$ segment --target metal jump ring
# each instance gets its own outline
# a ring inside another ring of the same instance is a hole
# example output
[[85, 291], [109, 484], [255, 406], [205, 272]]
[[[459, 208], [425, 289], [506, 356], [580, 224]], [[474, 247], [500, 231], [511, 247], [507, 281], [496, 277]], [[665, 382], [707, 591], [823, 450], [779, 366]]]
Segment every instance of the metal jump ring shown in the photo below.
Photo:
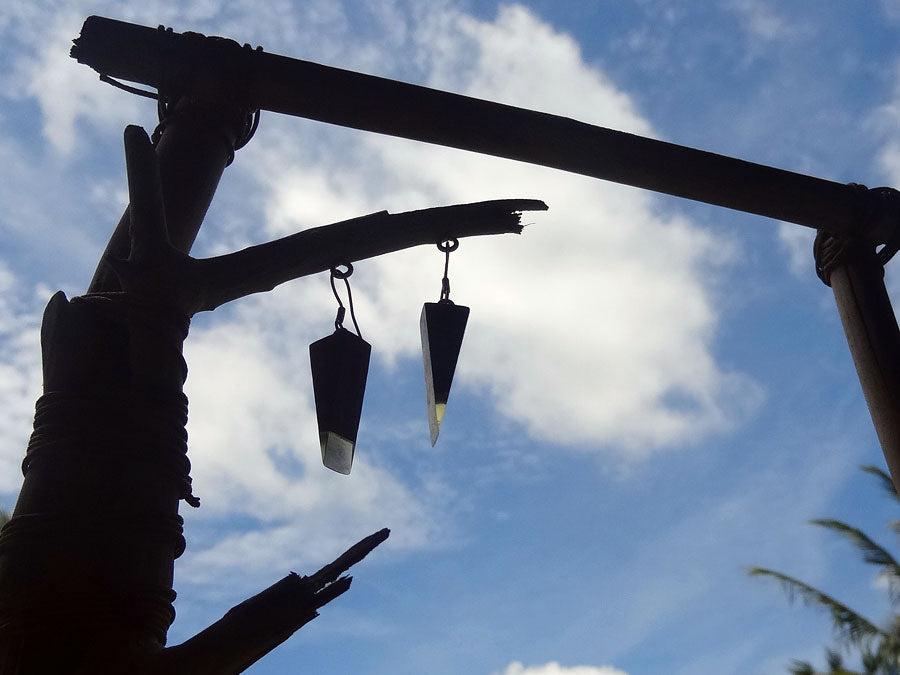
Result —
[[454, 238], [443, 241], [437, 244], [437, 248], [442, 252], [447, 253], [454, 251], [459, 247], [459, 243], [458, 239]]
[[[346, 279], [352, 275], [353, 271], [353, 267], [351, 263], [348, 262], [344, 263], [340, 263], [335, 266], [330, 268], [330, 273], [333, 278], [342, 279]], [[347, 267], [346, 271], [340, 271], [338, 268], [341, 267]]]

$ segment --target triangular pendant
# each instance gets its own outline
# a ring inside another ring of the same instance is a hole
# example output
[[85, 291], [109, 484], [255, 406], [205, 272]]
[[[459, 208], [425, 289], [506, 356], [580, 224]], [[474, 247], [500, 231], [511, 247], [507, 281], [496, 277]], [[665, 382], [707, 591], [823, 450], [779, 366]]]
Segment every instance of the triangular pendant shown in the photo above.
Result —
[[317, 419], [323, 463], [326, 467], [342, 474], [349, 474], [351, 470], [366, 384], [371, 347], [365, 340], [343, 328], [338, 328], [333, 334], [311, 344], [309, 350]]
[[447, 299], [437, 303], [425, 303], [421, 314], [420, 325], [424, 364], [426, 392], [428, 407], [431, 444], [435, 445], [439, 434], [469, 314], [469, 307], [457, 305]]

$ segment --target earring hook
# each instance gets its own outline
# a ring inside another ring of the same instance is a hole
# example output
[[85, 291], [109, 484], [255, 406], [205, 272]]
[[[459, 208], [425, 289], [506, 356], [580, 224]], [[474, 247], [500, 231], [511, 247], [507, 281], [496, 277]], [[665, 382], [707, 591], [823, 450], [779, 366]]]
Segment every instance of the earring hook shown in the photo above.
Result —
[[[353, 274], [354, 268], [350, 262], [345, 262], [330, 268], [330, 282], [333, 293], [338, 303], [338, 308], [336, 318], [334, 324], [336, 330], [342, 328], [346, 310], [336, 289], [335, 279], [341, 279], [345, 282], [348, 298], [348, 303], [353, 324], [357, 335], [361, 338], [361, 333], [355, 315], [351, 290], [349, 282], [349, 277]], [[343, 272], [340, 267], [346, 268]]]
[[437, 248], [441, 251], [445, 253], [445, 258], [444, 273], [442, 281], [442, 287], [439, 302], [452, 303], [449, 298], [450, 292], [450, 284], [448, 274], [450, 253], [459, 248], [459, 240], [454, 238], [445, 240], [437, 244]]

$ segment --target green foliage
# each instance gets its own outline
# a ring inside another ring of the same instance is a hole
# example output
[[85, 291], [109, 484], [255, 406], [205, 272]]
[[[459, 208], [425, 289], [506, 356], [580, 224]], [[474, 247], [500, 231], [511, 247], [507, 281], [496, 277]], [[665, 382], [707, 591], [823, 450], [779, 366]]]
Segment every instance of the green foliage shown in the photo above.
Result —
[[[900, 603], [900, 566], [894, 556], [857, 528], [835, 519], [815, 519], [810, 524], [822, 527], [843, 537], [861, 552], [864, 561], [879, 568], [879, 575], [886, 580], [890, 599], [895, 612], [888, 627], [881, 627], [830, 595], [789, 575], [763, 567], [751, 567], [746, 571], [750, 576], [768, 578], [779, 583], [791, 601], [799, 600], [805, 604], [822, 608], [830, 614], [840, 646], [858, 651], [863, 671], [845, 669], [841, 652], [830, 648], [826, 649], [827, 671], [817, 671], [808, 662], [794, 661], [788, 671], [794, 675], [900, 675], [900, 613], [897, 608]], [[896, 502], [900, 504], [900, 499], [894, 489], [890, 476], [875, 466], [862, 466], [861, 470], [874, 476], [882, 489]], [[900, 519], [889, 522], [890, 529], [900, 534]]]
[[854, 644], [861, 644], [866, 643], [872, 639], [884, 638], [888, 637], [886, 633], [864, 617], [839, 601], [819, 590], [793, 577], [770, 569], [758, 567], [749, 567], [747, 573], [751, 576], [762, 576], [772, 578], [780, 583], [790, 601], [801, 600], [805, 605], [823, 607], [830, 613], [837, 633], [841, 639]]
[[816, 675], [816, 672], [812, 666], [806, 662], [794, 661], [791, 667], [789, 668], [789, 672], [793, 675]]

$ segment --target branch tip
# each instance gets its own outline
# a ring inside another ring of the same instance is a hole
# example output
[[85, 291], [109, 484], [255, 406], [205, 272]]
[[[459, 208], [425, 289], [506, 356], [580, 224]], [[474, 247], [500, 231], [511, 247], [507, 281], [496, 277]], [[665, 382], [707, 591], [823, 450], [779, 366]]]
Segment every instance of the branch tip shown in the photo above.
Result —
[[314, 605], [317, 609], [329, 603], [350, 589], [353, 578], [352, 576], [345, 576], [338, 579], [315, 593]]
[[309, 578], [315, 588], [323, 588], [337, 579], [344, 572], [363, 559], [372, 551], [389, 537], [390, 531], [387, 527], [363, 539], [353, 546], [331, 563], [323, 567]]

